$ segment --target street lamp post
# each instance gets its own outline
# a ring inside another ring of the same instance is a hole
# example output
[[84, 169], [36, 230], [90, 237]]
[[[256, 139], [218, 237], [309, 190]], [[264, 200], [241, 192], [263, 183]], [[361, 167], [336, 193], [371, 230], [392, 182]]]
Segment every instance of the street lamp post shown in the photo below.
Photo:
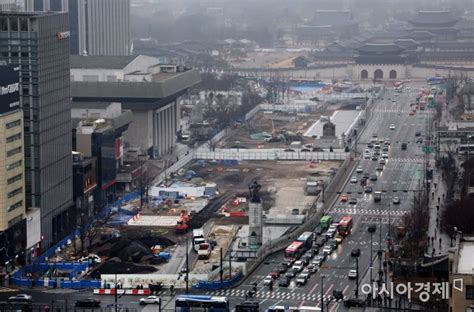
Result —
[[323, 275], [321, 275], [321, 312], [324, 312], [324, 297], [323, 299], [324, 291], [324, 280], [325, 276]]
[[188, 237], [186, 234], [185, 238], [186, 236], [186, 276], [185, 274], [186, 282], [186, 294], [189, 294], [189, 256], [188, 241]]

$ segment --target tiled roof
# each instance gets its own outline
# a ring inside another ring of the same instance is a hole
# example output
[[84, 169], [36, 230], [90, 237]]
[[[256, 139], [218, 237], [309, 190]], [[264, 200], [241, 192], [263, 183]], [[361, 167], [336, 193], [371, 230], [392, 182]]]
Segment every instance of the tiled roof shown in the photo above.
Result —
[[448, 10], [442, 11], [419, 11], [415, 17], [410, 20], [410, 23], [415, 24], [423, 25], [424, 24], [446, 25], [447, 24], [453, 25], [460, 19], [453, 16], [452, 12]]
[[393, 54], [397, 54], [403, 51], [403, 48], [402, 48], [395, 44], [376, 44], [372, 43], [370, 44], [366, 44], [358, 48], [357, 50], [362, 53], [375, 54], [389, 53]]

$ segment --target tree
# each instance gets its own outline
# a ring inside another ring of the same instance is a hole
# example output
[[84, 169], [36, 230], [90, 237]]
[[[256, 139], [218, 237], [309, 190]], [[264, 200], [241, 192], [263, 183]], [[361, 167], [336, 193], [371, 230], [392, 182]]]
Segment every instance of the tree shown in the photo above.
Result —
[[84, 251], [85, 247], [88, 252], [92, 246], [94, 241], [102, 231], [103, 227], [110, 221], [112, 216], [112, 212], [106, 208], [106, 212], [94, 218], [89, 223], [88, 217], [81, 213], [81, 221], [79, 237], [80, 243], [80, 249], [75, 251], [80, 253]]
[[423, 250], [424, 246], [424, 242], [429, 224], [429, 209], [428, 207], [425, 194], [419, 194], [414, 196], [411, 211], [405, 214], [402, 219], [402, 223], [407, 232], [407, 238], [402, 243], [402, 249], [405, 258], [417, 258]]
[[139, 166], [141, 167], [140, 172], [141, 170], [140, 175], [137, 179], [137, 187], [140, 194], [140, 209], [142, 208], [144, 203], [148, 203], [148, 194], [149, 188], [154, 179], [155, 175], [151, 173], [151, 169], [146, 161], [142, 161], [141, 165]]
[[464, 234], [474, 234], [474, 229], [472, 225], [474, 222], [474, 198], [470, 197], [466, 197], [461, 200], [456, 201], [448, 205], [444, 210], [442, 216], [442, 224], [444, 231], [451, 235], [454, 234], [454, 226]]

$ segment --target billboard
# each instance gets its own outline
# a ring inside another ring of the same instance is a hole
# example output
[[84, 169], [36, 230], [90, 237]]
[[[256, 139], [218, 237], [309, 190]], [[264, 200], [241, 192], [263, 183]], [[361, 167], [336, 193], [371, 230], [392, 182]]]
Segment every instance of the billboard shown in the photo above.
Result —
[[19, 99], [19, 72], [14, 66], [10, 65], [0, 66], [0, 115], [20, 108]]

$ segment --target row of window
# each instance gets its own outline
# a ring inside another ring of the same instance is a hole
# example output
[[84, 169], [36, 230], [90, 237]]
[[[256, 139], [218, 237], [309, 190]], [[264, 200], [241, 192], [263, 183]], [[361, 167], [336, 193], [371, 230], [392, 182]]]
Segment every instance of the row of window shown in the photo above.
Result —
[[7, 197], [10, 198], [22, 193], [23, 189], [24, 188], [20, 187], [10, 192], [8, 192]]
[[22, 178], [22, 174], [19, 174], [15, 176], [10, 178], [7, 180], [7, 184], [9, 185], [21, 180]]
[[7, 152], [7, 157], [10, 157], [17, 154], [22, 152], [22, 148], [20, 145], [19, 147], [12, 149], [8, 151]]
[[7, 211], [10, 212], [18, 208], [22, 207], [23, 203], [23, 202], [21, 199], [20, 201], [8, 207]]
[[20, 126], [21, 124], [21, 120], [17, 120], [7, 123], [6, 124], [6, 129], [10, 129], [14, 127]]
[[22, 166], [22, 160], [20, 160], [15, 162], [14, 162], [8, 165], [7, 166], [7, 171], [9, 171], [19, 167]]
[[22, 135], [22, 133], [19, 133], [15, 134], [6, 138], [6, 143], [11, 143], [21, 139]]

